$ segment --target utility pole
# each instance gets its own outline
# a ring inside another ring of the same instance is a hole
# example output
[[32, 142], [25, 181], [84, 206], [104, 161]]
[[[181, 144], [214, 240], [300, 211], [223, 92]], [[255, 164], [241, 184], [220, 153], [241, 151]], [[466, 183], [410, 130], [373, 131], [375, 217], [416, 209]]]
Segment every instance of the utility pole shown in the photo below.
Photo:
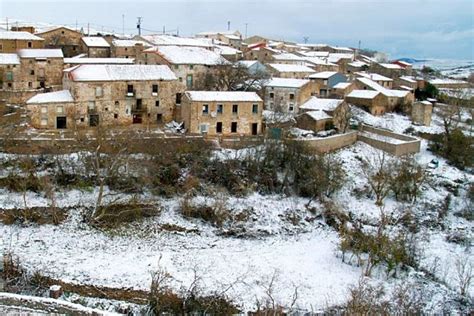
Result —
[[87, 28], [87, 36], [91, 35], [90, 34], [90, 30], [89, 23], [88, 21]]
[[8, 18], [7, 16], [6, 19], [6, 30], [9, 31]]
[[78, 22], [76, 18], [75, 28], [76, 32], [78, 28]]
[[178, 25], [176, 34], [179, 38], [179, 27]]
[[166, 33], [166, 28], [164, 24], [163, 27], [162, 31], [163, 35]]
[[245, 23], [245, 38], [249, 37], [248, 36], [248, 32], [247, 34], [248, 28], [248, 23]]
[[140, 37], [141, 33], [141, 24], [143, 17], [137, 17], [137, 24], [138, 34]]
[[228, 31], [230, 31], [230, 23], [232, 22], [228, 21], [227, 24], [228, 27], [227, 28]]
[[307, 44], [309, 40], [309, 37], [305, 36], [304, 38], [303, 36], [304, 43]]

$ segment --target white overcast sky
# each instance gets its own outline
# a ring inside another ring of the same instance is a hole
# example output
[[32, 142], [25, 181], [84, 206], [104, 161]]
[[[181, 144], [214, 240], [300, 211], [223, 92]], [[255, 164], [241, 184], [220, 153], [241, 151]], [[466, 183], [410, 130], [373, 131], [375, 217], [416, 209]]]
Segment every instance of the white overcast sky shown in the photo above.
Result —
[[75, 25], [77, 19], [78, 26], [86, 28], [88, 21], [93, 28], [122, 32], [122, 15], [125, 15], [125, 33], [136, 33], [136, 17], [143, 16], [142, 28], [146, 30], [161, 31], [165, 25], [167, 30], [179, 29], [181, 35], [189, 35], [202, 31], [217, 31], [227, 29], [227, 21], [231, 21], [231, 29], [239, 29], [244, 35], [246, 22], [249, 36], [257, 34], [274, 38], [300, 42], [307, 36], [312, 43], [325, 43], [356, 47], [360, 39], [363, 48], [371, 48], [387, 52], [393, 57], [438, 58], [474, 59], [474, 0], [331, 0], [327, 1], [313, 0], [260, 0], [232, 0], [172, 0], [85, 1], [70, 0], [54, 1], [30, 0], [0, 0], [0, 23], [4, 24], [6, 17], [28, 21]]

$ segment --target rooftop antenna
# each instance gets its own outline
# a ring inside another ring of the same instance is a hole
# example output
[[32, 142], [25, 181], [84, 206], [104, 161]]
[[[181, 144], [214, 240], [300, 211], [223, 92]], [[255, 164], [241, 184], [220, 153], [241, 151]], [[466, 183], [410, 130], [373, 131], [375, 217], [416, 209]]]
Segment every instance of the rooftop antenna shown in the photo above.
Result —
[[230, 31], [230, 23], [232, 22], [228, 21], [227, 24], [227, 30]]
[[137, 17], [137, 24], [138, 34], [140, 37], [141, 33], [141, 24], [143, 17]]
[[309, 37], [305, 36], [304, 38], [303, 36], [303, 40], [305, 44], [307, 44], [309, 40]]

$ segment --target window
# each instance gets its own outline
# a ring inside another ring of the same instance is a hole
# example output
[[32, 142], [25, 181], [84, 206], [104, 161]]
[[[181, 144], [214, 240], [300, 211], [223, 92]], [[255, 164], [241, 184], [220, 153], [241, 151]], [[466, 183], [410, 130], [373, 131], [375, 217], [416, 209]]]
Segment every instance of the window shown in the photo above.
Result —
[[105, 107], [105, 111], [108, 112], [109, 110], [109, 108], [107, 107]]
[[114, 119], [118, 119], [118, 114], [116, 113], [114, 113]]
[[64, 109], [63, 106], [57, 106], [56, 110], [57, 114], [62, 114], [64, 113]]
[[35, 71], [34, 70], [30, 70], [30, 75], [34, 75], [35, 73]]
[[206, 104], [204, 104], [202, 108], [202, 113], [203, 115], [207, 115], [209, 111], [209, 106]]
[[182, 82], [183, 80], [183, 78], [181, 77], [179, 77], [179, 82]]
[[133, 96], [134, 92], [133, 85], [129, 85], [131, 84], [127, 85], [127, 95]]
[[269, 94], [269, 96], [272, 100], [274, 97], [274, 93], [273, 92]]
[[3, 51], [3, 46], [4, 45], [0, 44], [0, 51]]
[[188, 89], [192, 88], [193, 84], [193, 75], [187, 75], [186, 80], [186, 85]]
[[11, 72], [7, 72], [6, 75], [6, 80], [9, 81], [13, 81], [13, 72], [9, 71]]
[[237, 133], [237, 122], [232, 122], [231, 125], [231, 133]]
[[9, 89], [10, 88], [12, 87], [12, 83], [9, 82], [8, 85]]
[[28, 42], [27, 44], [28, 48], [32, 48], [32, 42]]
[[125, 51], [128, 51], [128, 49], [129, 48], [125, 47]]
[[61, 34], [64, 34], [64, 31], [61, 31]]
[[85, 120], [84, 116], [83, 118], [82, 116], [80, 119], [80, 122], [84, 122]]
[[328, 80], [323, 80], [323, 84], [326, 85], [328, 84]]
[[116, 107], [118, 107], [120, 103], [118, 102], [120, 101], [115, 101], [115, 103], [114, 103]]
[[217, 114], [222, 114], [223, 112], [223, 105], [221, 104], [217, 104]]
[[189, 65], [189, 69], [192, 70], [193, 69], [193, 65]]
[[289, 99], [292, 100], [294, 100], [295, 96], [293, 93], [290, 93], [289, 95]]
[[95, 88], [95, 93], [96, 97], [101, 97], [103, 95], [103, 91], [102, 87], [99, 86]]
[[157, 122], [160, 123], [163, 121], [163, 115], [161, 114], [157, 114]]
[[254, 114], [258, 114], [258, 104], [253, 104], [252, 107], [252, 113]]
[[42, 118], [41, 121], [41, 126], [47, 126], [48, 124], [48, 119], [46, 118]]
[[33, 83], [32, 82], [28, 82], [28, 87], [31, 88], [33, 87]]
[[160, 103], [160, 101], [158, 100], [155, 101], [155, 106], [158, 107], [159, 107]]
[[289, 112], [293, 112], [294, 110], [294, 105], [295, 104], [291, 103], [289, 105], [288, 111], [289, 109]]
[[201, 124], [200, 127], [200, 132], [203, 133], [207, 133], [208, 131], [208, 126], [210, 125], [206, 124]]
[[175, 70], [176, 69], [179, 69], [179, 65], [174, 65]]
[[216, 133], [222, 133], [222, 122], [217, 122], [216, 125]]
[[88, 104], [88, 109], [90, 110], [94, 110], [95, 108], [95, 101], [89, 101]]
[[232, 112], [233, 114], [237, 114], [238, 112], [238, 104], [233, 104], [232, 108]]
[[42, 106], [41, 109], [41, 113], [44, 114], [48, 113], [48, 109], [47, 106]]
[[136, 110], [141, 110], [142, 108], [142, 99], [137, 99], [136, 102]]
[[158, 93], [158, 86], [157, 84], [153, 84], [152, 87], [152, 95], [157, 95]]
[[176, 104], [181, 104], [181, 103], [182, 94], [181, 93], [177, 93], [176, 96]]

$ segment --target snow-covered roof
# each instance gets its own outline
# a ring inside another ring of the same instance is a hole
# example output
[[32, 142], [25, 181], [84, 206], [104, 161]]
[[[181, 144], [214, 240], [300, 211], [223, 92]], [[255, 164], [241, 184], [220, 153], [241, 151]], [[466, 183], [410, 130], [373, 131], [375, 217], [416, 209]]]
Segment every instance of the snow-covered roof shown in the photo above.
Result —
[[329, 56], [329, 52], [321, 51], [309, 51], [305, 52], [302, 52], [300, 53], [308, 57], [327, 57]]
[[336, 63], [340, 60], [342, 59], [346, 59], [353, 60], [354, 56], [353, 54], [349, 53], [330, 53], [328, 57], [328, 61], [331, 62]]
[[64, 58], [63, 53], [61, 49], [21, 49], [17, 51], [20, 58]]
[[247, 68], [249, 68], [253, 66], [255, 64], [259, 63], [259, 61], [255, 60], [240, 60], [242, 61], [238, 61], [238, 64], [243, 66]]
[[172, 64], [191, 64], [214, 65], [224, 64], [228, 62], [219, 54], [215, 52], [201, 47], [181, 46], [158, 46], [160, 47], [155, 47], [145, 50], [145, 52], [154, 52], [160, 55]]
[[345, 89], [351, 85], [353, 83], [349, 82], [340, 82], [333, 86], [333, 89]]
[[350, 63], [348, 63], [348, 65], [353, 67], [360, 68], [358, 67], [368, 66], [368, 64], [364, 62], [356, 60], [357, 61], [354, 61]]
[[337, 74], [337, 72], [331, 71], [323, 71], [325, 72], [320, 72], [309, 75], [308, 78], [313, 79], [327, 79]]
[[380, 92], [386, 96], [391, 97], [404, 97], [409, 93], [408, 91], [387, 89], [374, 81], [367, 78], [361, 77], [363, 78], [357, 78], [357, 80], [361, 82], [365, 85], [374, 90]]
[[407, 67], [412, 66], [412, 64], [402, 60], [397, 60], [396, 62], [403, 65]]
[[226, 31], [220, 31], [216, 32], [212, 31], [208, 31], [197, 33], [196, 36], [204, 36], [221, 35], [231, 36], [232, 35], [237, 36], [237, 34], [240, 34], [239, 31], [233, 30], [235, 31], [231, 31], [230, 30]]
[[263, 100], [254, 92], [229, 91], [188, 91], [184, 92], [191, 101], [206, 102], [259, 102]]
[[311, 73], [315, 72], [314, 70], [308, 67], [303, 65], [289, 64], [269, 64], [269, 66], [273, 68], [279, 72], [304, 72]]
[[56, 103], [73, 102], [74, 100], [69, 90], [63, 90], [59, 91], [51, 92], [37, 94], [31, 98], [25, 103], [29, 104], [54, 103]]
[[335, 50], [349, 52], [353, 52], [353, 49], [352, 49], [348, 47], [332, 46], [329, 47]]
[[344, 102], [344, 100], [338, 99], [323, 99], [312, 96], [310, 99], [301, 105], [299, 106], [300, 110], [320, 110], [331, 111], [335, 110], [338, 106]]
[[221, 45], [215, 45], [214, 47], [214, 51], [222, 55], [233, 55], [240, 54], [243, 53], [239, 50], [229, 46]]
[[16, 65], [20, 64], [20, 60], [18, 55], [13, 53], [3, 53], [1, 54], [0, 55], [0, 64], [5, 65]]
[[283, 60], [284, 61], [303, 61], [305, 60], [304, 57], [298, 56], [294, 54], [290, 53], [280, 53], [282, 54], [277, 54], [272, 56], [275, 60], [279, 61]]
[[110, 44], [102, 37], [82, 37], [82, 41], [89, 47], [110, 47]]
[[412, 87], [404, 86], [406, 85], [401, 85], [400, 88], [408, 91], [413, 91], [413, 88]]
[[112, 46], [119, 47], [134, 47], [135, 45], [140, 44], [144, 46], [145, 47], [150, 47], [152, 46], [148, 43], [144, 41], [127, 39], [116, 39], [112, 41]]
[[376, 73], [358, 72], [355, 73], [355, 74], [360, 77], [362, 77], [370, 79], [374, 81], [388, 81], [390, 82], [394, 80], [392, 79]]
[[67, 64], [134, 64], [134, 59], [132, 58], [79, 58], [76, 57], [72, 58], [64, 58], [64, 63]]
[[18, 40], [39, 41], [43, 41], [44, 39], [34, 35], [28, 32], [18, 31], [0, 31], [0, 40]]
[[332, 119], [332, 116], [329, 115], [323, 111], [317, 110], [313, 111], [309, 111], [302, 114], [303, 115], [308, 115], [312, 118], [317, 121], [318, 120]]
[[304, 79], [285, 78], [281, 78], [275, 77], [265, 83], [265, 86], [270, 87], [276, 87], [295, 88], [299, 88], [310, 82], [310, 80]]
[[426, 100], [424, 101], [419, 102], [424, 105], [432, 105], [432, 103]]
[[416, 83], [417, 82], [415, 78], [412, 76], [401, 76], [400, 79], [404, 81], [412, 83]]
[[347, 95], [347, 97], [357, 98], [366, 99], [372, 99], [376, 97], [376, 96], [380, 94], [380, 92], [372, 90], [353, 90], [352, 92]]
[[402, 69], [402, 67], [400, 65], [388, 63], [379, 63], [379, 65], [385, 68], [390, 69]]
[[177, 78], [167, 65], [81, 65], [71, 68], [70, 73], [73, 81], [119, 81], [128, 80], [133, 81], [160, 80], [176, 80]]
[[41, 34], [49, 32], [63, 28], [68, 30], [71, 31], [75, 32], [80, 33], [80, 32], [70, 27], [66, 26], [58, 25], [53, 25], [55, 26], [45, 27], [40, 28], [42, 29], [37, 29], [37, 32], [34, 34]]
[[187, 46], [204, 47], [208, 48], [212, 46], [208, 41], [205, 41], [198, 38], [189, 38], [166, 35], [153, 34], [155, 35], [142, 35], [141, 38], [146, 41], [153, 45], [160, 46]]

